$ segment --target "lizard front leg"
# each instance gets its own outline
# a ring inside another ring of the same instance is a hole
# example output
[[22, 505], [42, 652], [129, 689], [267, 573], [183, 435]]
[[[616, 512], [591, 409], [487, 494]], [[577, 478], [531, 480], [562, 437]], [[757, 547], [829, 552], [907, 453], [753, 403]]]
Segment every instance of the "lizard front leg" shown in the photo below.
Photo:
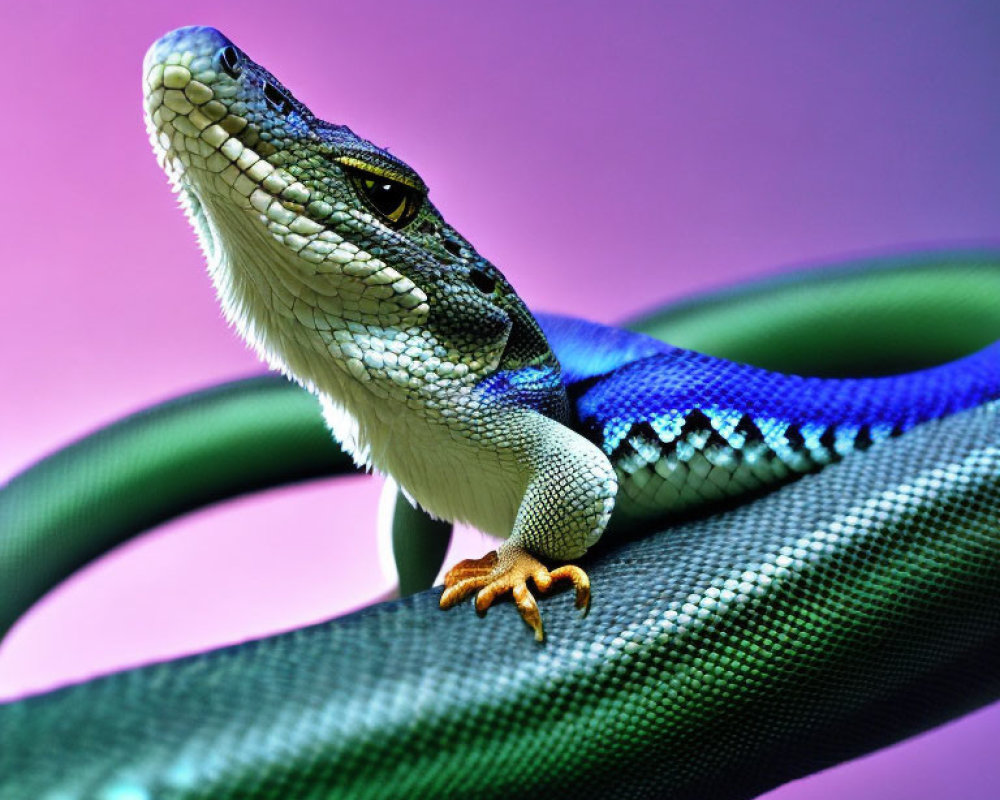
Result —
[[462, 561], [447, 573], [440, 606], [449, 609], [477, 591], [475, 607], [482, 614], [498, 598], [511, 593], [521, 616], [534, 631], [537, 641], [544, 638], [540, 612], [527, 583], [531, 579], [539, 592], [546, 593], [556, 582], [570, 581], [576, 590], [576, 605], [586, 613], [590, 598], [590, 580], [579, 566], [565, 564], [550, 571], [540, 559], [563, 561], [580, 557], [600, 537], [611, 515], [617, 490], [615, 473], [607, 457], [594, 445], [567, 427], [540, 414], [519, 415], [510, 429], [527, 432], [521, 454], [529, 469], [529, 478], [509, 537], [499, 549], [481, 558]]

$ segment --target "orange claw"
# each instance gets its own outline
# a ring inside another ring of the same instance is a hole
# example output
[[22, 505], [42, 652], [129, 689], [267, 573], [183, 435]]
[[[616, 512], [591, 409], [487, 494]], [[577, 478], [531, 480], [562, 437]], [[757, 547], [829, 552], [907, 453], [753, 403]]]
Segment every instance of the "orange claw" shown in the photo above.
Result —
[[556, 581], [569, 580], [574, 585], [576, 593], [576, 607], [586, 614], [590, 603], [590, 582], [586, 572], [574, 565], [564, 565], [550, 572], [542, 563], [521, 548], [508, 546], [501, 557], [495, 550], [480, 559], [463, 560], [445, 575], [445, 590], [440, 599], [440, 607], [445, 610], [459, 603], [478, 590], [475, 602], [476, 611], [481, 614], [499, 597], [510, 592], [522, 618], [534, 630], [536, 640], [543, 641], [544, 635], [540, 613], [535, 599], [527, 585], [527, 579], [533, 580], [540, 593], [547, 593]]

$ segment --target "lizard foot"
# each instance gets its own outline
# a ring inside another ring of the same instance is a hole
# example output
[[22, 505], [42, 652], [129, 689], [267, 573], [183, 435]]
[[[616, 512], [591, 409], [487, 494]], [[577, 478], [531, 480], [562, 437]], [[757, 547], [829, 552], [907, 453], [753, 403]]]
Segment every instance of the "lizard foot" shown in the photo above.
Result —
[[501, 557], [496, 550], [479, 559], [464, 559], [445, 575], [445, 590], [440, 600], [440, 607], [445, 610], [459, 603], [479, 589], [475, 602], [476, 611], [482, 615], [498, 597], [510, 592], [522, 618], [534, 630], [536, 640], [542, 641], [544, 636], [540, 613], [535, 599], [527, 585], [529, 577], [540, 592], [546, 593], [556, 581], [569, 580], [576, 589], [576, 607], [587, 613], [590, 601], [590, 582], [586, 572], [574, 565], [564, 565], [550, 571], [539, 561], [520, 547], [507, 547]]

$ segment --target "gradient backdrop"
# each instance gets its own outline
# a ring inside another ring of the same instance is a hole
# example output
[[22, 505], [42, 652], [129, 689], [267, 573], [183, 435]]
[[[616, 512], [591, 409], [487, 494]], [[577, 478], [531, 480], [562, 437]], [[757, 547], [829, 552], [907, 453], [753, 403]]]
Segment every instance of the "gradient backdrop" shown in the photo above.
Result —
[[[0, 319], [0, 478], [100, 424], [172, 395], [262, 369], [221, 321], [194, 239], [150, 153], [141, 121], [139, 67], [147, 45], [170, 28], [193, 23], [216, 25], [277, 74], [314, 111], [392, 149], [422, 172], [445, 216], [501, 267], [532, 306], [613, 321], [671, 299], [798, 265], [858, 254], [893, 253], [929, 245], [1000, 244], [1000, 8], [988, 2], [605, 2], [476, 4], [465, 2], [241, 2], [228, 5], [172, 0], [168, 3], [5, 3], [0, 11], [0, 47], [5, 63], [4, 101]], [[8, 697], [116, 668], [294, 627], [340, 613], [386, 590], [373, 533], [379, 481], [357, 478], [248, 499], [166, 526], [75, 577], [30, 613], [0, 648], [0, 696]], [[999, 705], [902, 746], [777, 791], [773, 798], [996, 798]], [[467, 532], [455, 551], [479, 556], [486, 542]]]

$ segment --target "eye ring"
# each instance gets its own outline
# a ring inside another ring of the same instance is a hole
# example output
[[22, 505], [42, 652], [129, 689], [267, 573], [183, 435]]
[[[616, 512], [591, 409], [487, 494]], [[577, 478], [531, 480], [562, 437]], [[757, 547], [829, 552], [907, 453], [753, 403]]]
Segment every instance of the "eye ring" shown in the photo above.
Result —
[[224, 72], [231, 78], [238, 78], [242, 71], [242, 68], [239, 62], [239, 57], [237, 51], [233, 46], [230, 45], [223, 48], [218, 52], [217, 57], [218, 62]]

